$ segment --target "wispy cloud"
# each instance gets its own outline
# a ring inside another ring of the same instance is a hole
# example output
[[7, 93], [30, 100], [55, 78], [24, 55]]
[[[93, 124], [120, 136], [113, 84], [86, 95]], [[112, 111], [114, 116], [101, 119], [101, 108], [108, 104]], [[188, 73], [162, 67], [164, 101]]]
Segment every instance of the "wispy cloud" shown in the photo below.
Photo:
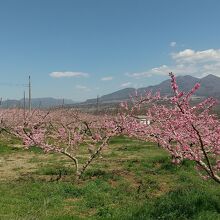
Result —
[[75, 72], [67, 71], [65, 72], [53, 72], [49, 74], [51, 77], [56, 78], [71, 77], [88, 77], [89, 75], [88, 73], [80, 72]]
[[127, 73], [126, 74], [127, 76], [135, 78], [140, 78], [149, 77], [157, 75], [166, 76], [169, 72], [173, 72], [177, 75], [185, 75], [189, 74], [193, 76], [199, 77], [203, 77], [209, 74], [213, 74], [219, 76], [220, 76], [220, 49], [211, 49], [199, 51], [197, 51], [190, 49], [185, 49], [185, 50], [174, 53], [171, 54], [171, 58], [174, 64], [172, 65], [165, 65], [165, 64], [148, 70], [143, 72]]
[[108, 81], [113, 80], [113, 77], [112, 76], [108, 76], [106, 77], [102, 77], [101, 80], [104, 81]]
[[137, 79], [139, 78], [150, 77], [154, 75], [167, 75], [167, 70], [170, 68], [166, 65], [161, 65], [163, 66], [156, 67], [146, 71], [140, 72], [128, 73], [124, 74], [130, 77], [137, 78]]
[[91, 91], [88, 87], [81, 85], [76, 85], [76, 89], [82, 90], [85, 91]]
[[174, 47], [178, 44], [174, 41], [170, 42], [170, 47]]
[[130, 82], [127, 82], [123, 83], [119, 86], [122, 87], [126, 87], [131, 86], [132, 83]]

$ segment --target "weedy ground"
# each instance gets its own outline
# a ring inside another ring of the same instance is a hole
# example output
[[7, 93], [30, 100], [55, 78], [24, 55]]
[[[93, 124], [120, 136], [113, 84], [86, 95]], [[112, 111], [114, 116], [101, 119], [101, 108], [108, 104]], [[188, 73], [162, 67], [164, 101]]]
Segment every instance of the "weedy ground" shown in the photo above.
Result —
[[[0, 220], [15, 220], [48, 220], [52, 219], [57, 220], [84, 219], [111, 219], [130, 220], [135, 219], [139, 220], [144, 219], [170, 219], [183, 219], [215, 220], [220, 219], [220, 185], [211, 180], [204, 181], [194, 169], [194, 164], [189, 161], [184, 161], [182, 165], [176, 166], [170, 163], [170, 156], [163, 150], [158, 148], [156, 144], [143, 142], [123, 137], [117, 137], [112, 140], [109, 147], [104, 150], [102, 154], [91, 165], [78, 183], [74, 182], [74, 167], [72, 162], [67, 158], [58, 154], [45, 154], [39, 149], [34, 147], [29, 150], [25, 150], [19, 145], [19, 141], [9, 141], [1, 140], [0, 149]], [[86, 153], [83, 149], [80, 162], [85, 161]]]

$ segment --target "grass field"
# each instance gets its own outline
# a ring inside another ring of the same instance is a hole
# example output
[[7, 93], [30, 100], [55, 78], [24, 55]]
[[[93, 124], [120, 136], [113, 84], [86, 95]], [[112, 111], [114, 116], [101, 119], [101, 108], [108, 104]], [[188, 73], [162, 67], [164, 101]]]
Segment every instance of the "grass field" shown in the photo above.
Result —
[[[96, 159], [88, 169], [81, 180], [75, 184], [73, 178], [74, 168], [71, 161], [67, 158], [58, 154], [45, 154], [35, 148], [28, 150], [24, 150], [18, 145], [11, 142], [10, 144], [0, 143], [0, 219], [26, 220], [43, 219], [65, 220], [74, 219], [118, 219], [123, 220], [140, 219], [198, 219], [202, 220], [215, 219], [220, 219], [220, 186], [211, 180], [205, 182], [193, 168], [194, 164], [186, 160], [181, 166], [176, 166], [170, 163], [170, 159], [167, 153], [152, 143], [146, 143], [122, 137], [119, 137], [112, 140], [110, 146], [102, 152], [102, 157]], [[81, 161], [85, 158], [82, 156]]]

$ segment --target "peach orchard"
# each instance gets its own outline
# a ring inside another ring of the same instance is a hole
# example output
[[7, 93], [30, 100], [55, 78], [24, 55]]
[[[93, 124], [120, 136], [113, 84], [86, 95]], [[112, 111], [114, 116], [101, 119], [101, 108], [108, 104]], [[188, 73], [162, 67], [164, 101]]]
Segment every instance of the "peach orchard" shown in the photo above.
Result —
[[[21, 109], [0, 109], [0, 116], [1, 120], [0, 125], [1, 136], [7, 133], [19, 137], [23, 142], [24, 149], [32, 146], [36, 146], [44, 150], [45, 153], [51, 152], [63, 154], [74, 162], [76, 178], [80, 178], [91, 163], [97, 161], [97, 158], [101, 151], [109, 145], [109, 141], [113, 136], [124, 135], [143, 140], [157, 142], [159, 146], [167, 151], [171, 156], [171, 163], [179, 164], [184, 160], [189, 160], [194, 161], [195, 167], [204, 179], [210, 178], [219, 183], [220, 183], [220, 123], [218, 117], [210, 112], [217, 101], [212, 98], [206, 99], [195, 105], [190, 104], [191, 98], [200, 87], [197, 83], [190, 91], [186, 92], [180, 91], [176, 82], [175, 76], [170, 72], [171, 82], [171, 86], [173, 93], [173, 97], [161, 97], [159, 93], [153, 94], [150, 91], [145, 94], [134, 94], [129, 102], [122, 102], [120, 113], [114, 116], [104, 115], [96, 116], [75, 111], [71, 109], [65, 109], [49, 111], [43, 110], [33, 110], [30, 112], [25, 112]], [[81, 147], [86, 147], [89, 156], [83, 164], [79, 164], [79, 156]], [[136, 116], [143, 114], [150, 120], [151, 124], [140, 123]]]

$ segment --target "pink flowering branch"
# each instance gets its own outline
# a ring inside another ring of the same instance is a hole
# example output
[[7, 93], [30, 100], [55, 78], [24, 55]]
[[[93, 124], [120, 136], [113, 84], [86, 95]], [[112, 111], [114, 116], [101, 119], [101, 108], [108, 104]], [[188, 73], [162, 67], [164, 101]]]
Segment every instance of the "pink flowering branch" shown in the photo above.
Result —
[[[209, 98], [196, 105], [191, 105], [190, 102], [191, 98], [200, 87], [200, 84], [197, 83], [190, 91], [186, 92], [180, 91], [175, 78], [174, 74], [170, 73], [171, 81], [171, 87], [174, 95], [169, 98], [162, 98], [159, 96], [147, 95], [147, 97], [135, 97], [136, 101], [133, 104], [132, 108], [123, 109], [121, 116], [121, 122], [124, 128], [124, 134], [145, 140], [158, 142], [158, 144], [169, 152], [172, 156], [175, 163], [179, 163], [184, 159], [188, 159], [193, 161], [197, 164], [199, 168], [205, 171], [209, 177], [220, 183], [220, 123], [218, 118], [210, 112], [217, 101], [212, 98]], [[142, 113], [151, 121], [150, 125], [144, 124], [137, 120], [137, 116], [140, 112], [142, 107]], [[149, 103], [153, 103], [150, 106]]]

